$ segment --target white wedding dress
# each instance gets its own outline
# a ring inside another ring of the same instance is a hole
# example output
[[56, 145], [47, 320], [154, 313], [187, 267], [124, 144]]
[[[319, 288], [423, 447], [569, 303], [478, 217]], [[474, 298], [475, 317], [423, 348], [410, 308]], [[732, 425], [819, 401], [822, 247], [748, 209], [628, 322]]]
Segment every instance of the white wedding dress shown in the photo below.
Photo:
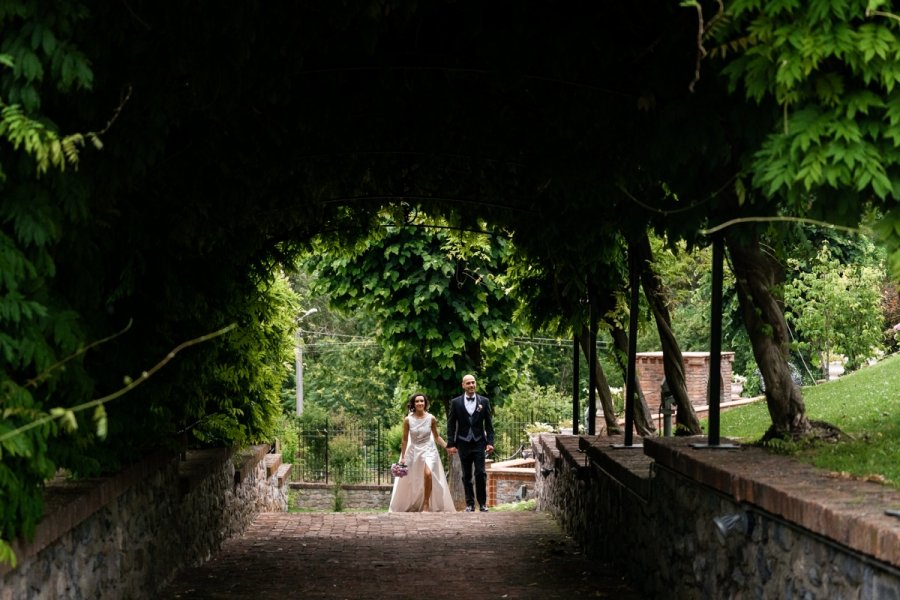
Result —
[[413, 415], [408, 415], [409, 427], [409, 434], [405, 458], [409, 473], [403, 478], [395, 478], [389, 512], [421, 512], [424, 499], [424, 474], [426, 464], [431, 471], [432, 487], [429, 509], [432, 512], [456, 512], [443, 467], [432, 432], [433, 415], [426, 413], [424, 417], [418, 418]]

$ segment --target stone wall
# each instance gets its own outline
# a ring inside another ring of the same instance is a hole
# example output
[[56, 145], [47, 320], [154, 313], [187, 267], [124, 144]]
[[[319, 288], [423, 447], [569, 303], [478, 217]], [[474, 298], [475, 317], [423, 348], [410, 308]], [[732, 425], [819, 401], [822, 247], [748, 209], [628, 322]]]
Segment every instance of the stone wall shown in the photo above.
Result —
[[[527, 488], [527, 498], [533, 497], [535, 477], [533, 468], [502, 467], [494, 464], [487, 471], [488, 507], [517, 501], [516, 496], [523, 485]], [[342, 485], [343, 509], [388, 510], [392, 491], [392, 484], [382, 485]], [[290, 508], [310, 510], [334, 510], [334, 485], [319, 483], [293, 482], [289, 485], [292, 491]], [[530, 464], [534, 461], [524, 461]]]
[[486, 472], [487, 476], [487, 506], [495, 506], [519, 501], [520, 488], [525, 487], [525, 495], [523, 499], [531, 498], [534, 493], [535, 476], [534, 459], [516, 459], [490, 464]]
[[[831, 480], [823, 473], [785, 457], [769, 455], [758, 449], [721, 450], [693, 449], [690, 439], [655, 438], [644, 440], [645, 448], [616, 449], [610, 445], [622, 439], [545, 435], [535, 441], [538, 509], [551, 511], [569, 534], [579, 540], [594, 557], [619, 564], [626, 576], [647, 597], [704, 598], [853, 598], [897, 600], [900, 587], [900, 523], [883, 513], [886, 506], [900, 506], [900, 492], [867, 482]], [[741, 516], [743, 526], [719, 539], [714, 519], [729, 515]]]
[[[382, 485], [342, 485], [343, 509], [355, 509], [388, 510], [392, 491], [392, 484]], [[293, 482], [289, 485], [293, 492], [292, 497], [292, 508], [315, 510], [334, 510], [334, 486], [330, 484]]]
[[275, 476], [268, 477], [265, 466], [267, 444], [235, 456], [223, 449], [188, 452], [185, 460], [167, 455], [153, 456], [114, 477], [70, 482], [64, 480], [52, 482], [45, 491], [45, 514], [32, 541], [13, 544], [19, 561], [16, 568], [3, 567], [0, 600], [83, 599], [153, 598], [183, 568], [204, 563], [229, 537], [240, 534], [260, 511], [286, 510], [286, 493]]

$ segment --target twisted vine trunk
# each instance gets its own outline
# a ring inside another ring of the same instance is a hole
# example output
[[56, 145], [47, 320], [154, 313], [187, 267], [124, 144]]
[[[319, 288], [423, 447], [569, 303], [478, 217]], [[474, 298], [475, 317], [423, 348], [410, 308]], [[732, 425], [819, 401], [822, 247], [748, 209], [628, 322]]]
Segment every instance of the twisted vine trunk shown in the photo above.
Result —
[[[596, 390], [599, 397], [608, 435], [619, 434], [621, 431], [618, 426], [608, 381], [599, 361], [595, 361], [594, 365], [591, 365], [595, 372], [596, 384]], [[579, 337], [579, 344], [586, 360], [590, 361], [590, 350], [589, 346], [590, 334], [588, 327], [583, 327]]]
[[[635, 390], [634, 425], [639, 435], [643, 437], [655, 434], [657, 429], [653, 422], [647, 402], [639, 381], [637, 381]], [[621, 357], [628, 357], [628, 340], [626, 331], [613, 319], [607, 319], [613, 340], [615, 360], [623, 375], [623, 379], [627, 377], [627, 366]]]
[[458, 453], [449, 454], [449, 463], [447, 472], [448, 484], [449, 489], [454, 506], [457, 511], [461, 511], [465, 509], [466, 504], [465, 499], [465, 493], [463, 485], [461, 462]]
[[671, 326], [671, 320], [667, 305], [668, 300], [661, 280], [652, 267], [653, 257], [648, 238], [646, 234], [630, 245], [630, 250], [635, 252], [639, 260], [642, 285], [656, 323], [663, 354], [663, 363], [665, 378], [670, 391], [673, 395], [677, 407], [676, 418], [676, 435], [697, 435], [703, 432], [687, 393], [683, 356]]
[[805, 415], [805, 406], [800, 388], [792, 379], [789, 362], [789, 335], [781, 304], [771, 292], [782, 280], [779, 265], [762, 251], [757, 236], [749, 241], [743, 241], [733, 232], [726, 236], [726, 243], [730, 254], [742, 317], [751, 342], [754, 356], [765, 384], [765, 396], [772, 423], [766, 437], [803, 433], [809, 431], [811, 425]]

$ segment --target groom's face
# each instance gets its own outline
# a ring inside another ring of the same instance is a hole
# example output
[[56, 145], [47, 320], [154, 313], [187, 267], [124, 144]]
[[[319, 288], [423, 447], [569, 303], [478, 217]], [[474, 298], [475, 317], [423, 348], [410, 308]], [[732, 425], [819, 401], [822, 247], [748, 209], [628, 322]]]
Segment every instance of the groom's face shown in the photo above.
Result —
[[470, 376], [466, 376], [463, 380], [462, 385], [463, 389], [467, 395], [471, 396], [475, 393], [476, 389], [476, 382], [475, 378]]

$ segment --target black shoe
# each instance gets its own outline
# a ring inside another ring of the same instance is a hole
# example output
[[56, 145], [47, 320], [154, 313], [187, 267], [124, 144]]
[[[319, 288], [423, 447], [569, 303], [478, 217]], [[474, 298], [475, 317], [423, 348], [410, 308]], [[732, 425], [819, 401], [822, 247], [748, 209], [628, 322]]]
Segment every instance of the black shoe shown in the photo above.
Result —
[[480, 506], [479, 511], [482, 512], [488, 512], [489, 509], [485, 506]]
[[467, 506], [465, 510], [465, 512], [474, 512], [474, 506]]

